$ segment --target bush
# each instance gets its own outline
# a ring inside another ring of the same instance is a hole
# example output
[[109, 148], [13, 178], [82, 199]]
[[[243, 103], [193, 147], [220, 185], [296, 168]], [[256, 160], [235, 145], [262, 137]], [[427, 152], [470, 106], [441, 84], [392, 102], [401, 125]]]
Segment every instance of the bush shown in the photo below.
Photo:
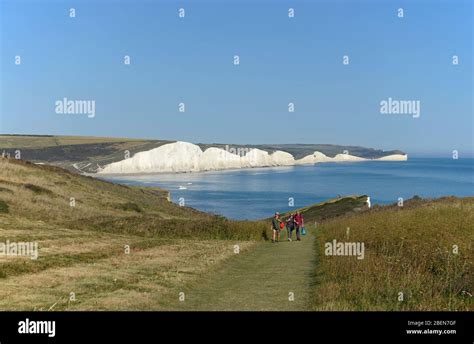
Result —
[[126, 202], [128, 203], [119, 204], [115, 207], [118, 209], [126, 211], [142, 212], [142, 210], [136, 203], [130, 202]]
[[33, 184], [24, 184], [24, 187], [29, 190], [32, 191], [37, 194], [46, 194], [51, 195], [54, 193], [50, 190]]
[[227, 240], [257, 240], [268, 239], [271, 235], [269, 222], [261, 221], [256, 222], [250, 221], [234, 221], [212, 216], [206, 218], [186, 219], [165, 219], [159, 216], [144, 213], [139, 216], [115, 217], [104, 217], [91, 219], [86, 223], [82, 221], [69, 222], [68, 226], [75, 228], [93, 229], [93, 230], [153, 237], [170, 238], [220, 239]]
[[12, 194], [13, 194], [13, 191], [7, 188], [1, 187], [0, 188], [0, 192], [6, 192]]
[[9, 208], [7, 203], [1, 200], [0, 201], [0, 213], [7, 213], [9, 212]]

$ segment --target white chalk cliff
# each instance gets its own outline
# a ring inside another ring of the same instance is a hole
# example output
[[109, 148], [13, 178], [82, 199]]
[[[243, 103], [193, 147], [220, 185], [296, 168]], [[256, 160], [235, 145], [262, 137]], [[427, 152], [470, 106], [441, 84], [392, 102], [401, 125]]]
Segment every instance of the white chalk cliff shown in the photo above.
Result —
[[195, 172], [260, 167], [288, 166], [326, 162], [363, 161], [373, 160], [394, 161], [402, 161], [407, 160], [407, 155], [391, 155], [376, 159], [367, 159], [345, 154], [338, 154], [332, 158], [317, 151], [301, 159], [296, 160], [289, 152], [277, 151], [271, 153], [255, 148], [248, 151], [243, 157], [223, 149], [215, 147], [208, 148], [203, 152], [199, 146], [191, 143], [178, 141], [174, 143], [166, 144], [148, 151], [136, 153], [133, 157], [107, 165], [97, 173], [106, 174], [141, 173], [176, 172]]
[[397, 154], [393, 154], [395, 155], [390, 155], [381, 157], [377, 159], [373, 159], [375, 160], [384, 161], [406, 161], [407, 159], [407, 155]]

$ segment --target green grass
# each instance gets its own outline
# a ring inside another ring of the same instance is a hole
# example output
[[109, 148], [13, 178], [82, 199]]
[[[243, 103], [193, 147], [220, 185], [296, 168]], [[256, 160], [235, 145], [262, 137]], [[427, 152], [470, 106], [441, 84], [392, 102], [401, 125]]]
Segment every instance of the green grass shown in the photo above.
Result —
[[123, 142], [126, 141], [143, 141], [134, 139], [118, 138], [90, 137], [86, 136], [65, 136], [43, 135], [0, 135], [0, 139], [1, 143], [0, 148], [8, 149], [9, 148], [39, 148], [54, 147], [68, 145], [90, 144]]
[[130, 202], [125, 203], [116, 205], [117, 210], [118, 209], [121, 209], [127, 211], [131, 211], [139, 213], [143, 211], [142, 210], [136, 203]]
[[281, 242], [275, 244], [267, 243], [260, 243], [253, 250], [237, 254], [228, 260], [225, 265], [217, 266], [205, 279], [189, 285], [184, 292], [186, 297], [184, 302], [178, 303], [178, 310], [199, 311], [207, 310], [218, 311], [232, 310], [237, 311], [299, 311], [308, 310], [311, 304], [313, 280], [311, 272], [315, 269], [315, 259], [313, 247], [314, 237], [310, 233], [299, 242], [294, 241], [290, 242], [286, 241], [286, 235], [282, 235]]
[[254, 221], [232, 221], [225, 219], [212, 217], [191, 219], [181, 219], [177, 218], [165, 219], [154, 215], [142, 214], [144, 215], [113, 218], [115, 217], [107, 218], [101, 217], [88, 219], [87, 224], [81, 220], [67, 223], [69, 228], [85, 229], [112, 233], [131, 234], [148, 237], [187, 238], [204, 239], [267, 240], [271, 235], [267, 222]]
[[[447, 198], [431, 201], [418, 198], [404, 203], [404, 207], [393, 206], [377, 207], [361, 214], [326, 221], [318, 230], [315, 252], [318, 258], [318, 263], [314, 273], [317, 283], [314, 292], [313, 310], [468, 310], [473, 308], [473, 291], [474, 282], [472, 272], [473, 263], [472, 244], [474, 240], [474, 198], [457, 199]], [[340, 242], [361, 242], [365, 244], [365, 258], [358, 261], [355, 257], [337, 256], [326, 256], [324, 244], [334, 239]], [[455, 244], [459, 250], [457, 254], [452, 250]], [[399, 293], [403, 293], [403, 301], [399, 301]]]

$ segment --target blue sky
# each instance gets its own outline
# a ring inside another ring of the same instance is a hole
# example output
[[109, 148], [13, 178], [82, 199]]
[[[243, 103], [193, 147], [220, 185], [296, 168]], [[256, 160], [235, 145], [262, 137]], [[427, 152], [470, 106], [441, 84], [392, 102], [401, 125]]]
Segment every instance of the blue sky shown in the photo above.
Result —
[[[473, 138], [472, 1], [260, 1], [43, 1], [1, 0], [1, 102], [0, 133], [110, 136], [243, 144], [254, 143], [325, 143], [357, 145], [386, 149], [401, 149], [413, 155], [432, 155], [449, 156], [455, 148], [463, 156], [473, 156]], [[55, 114], [55, 101], [65, 98], [76, 100], [96, 100], [96, 116]], [[420, 100], [422, 116], [380, 114], [380, 101], [390, 98], [402, 100]], [[123, 65], [124, 54], [131, 56], [131, 65]], [[180, 113], [177, 106], [181, 102], [186, 103], [186, 112]], [[240, 66], [233, 65], [233, 55], [240, 55]], [[288, 113], [288, 102], [295, 103], [295, 113]], [[185, 18], [177, 17], [180, 6], [186, 10]], [[397, 18], [397, 8], [404, 8], [404, 18]], [[459, 65], [452, 65], [452, 55], [459, 55]], [[289, 7], [295, 8], [295, 18], [288, 18]], [[68, 17], [71, 6], [76, 9], [76, 18]], [[342, 64], [344, 54], [349, 56], [349, 65]], [[14, 65], [16, 55], [21, 56], [21, 65]]]

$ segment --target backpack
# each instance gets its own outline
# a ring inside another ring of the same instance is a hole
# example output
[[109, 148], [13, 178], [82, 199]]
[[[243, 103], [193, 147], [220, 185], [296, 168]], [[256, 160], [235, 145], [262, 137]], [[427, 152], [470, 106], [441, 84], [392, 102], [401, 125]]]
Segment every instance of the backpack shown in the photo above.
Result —
[[283, 222], [280, 222], [279, 226], [281, 230], [282, 229], [283, 229], [285, 225]]

